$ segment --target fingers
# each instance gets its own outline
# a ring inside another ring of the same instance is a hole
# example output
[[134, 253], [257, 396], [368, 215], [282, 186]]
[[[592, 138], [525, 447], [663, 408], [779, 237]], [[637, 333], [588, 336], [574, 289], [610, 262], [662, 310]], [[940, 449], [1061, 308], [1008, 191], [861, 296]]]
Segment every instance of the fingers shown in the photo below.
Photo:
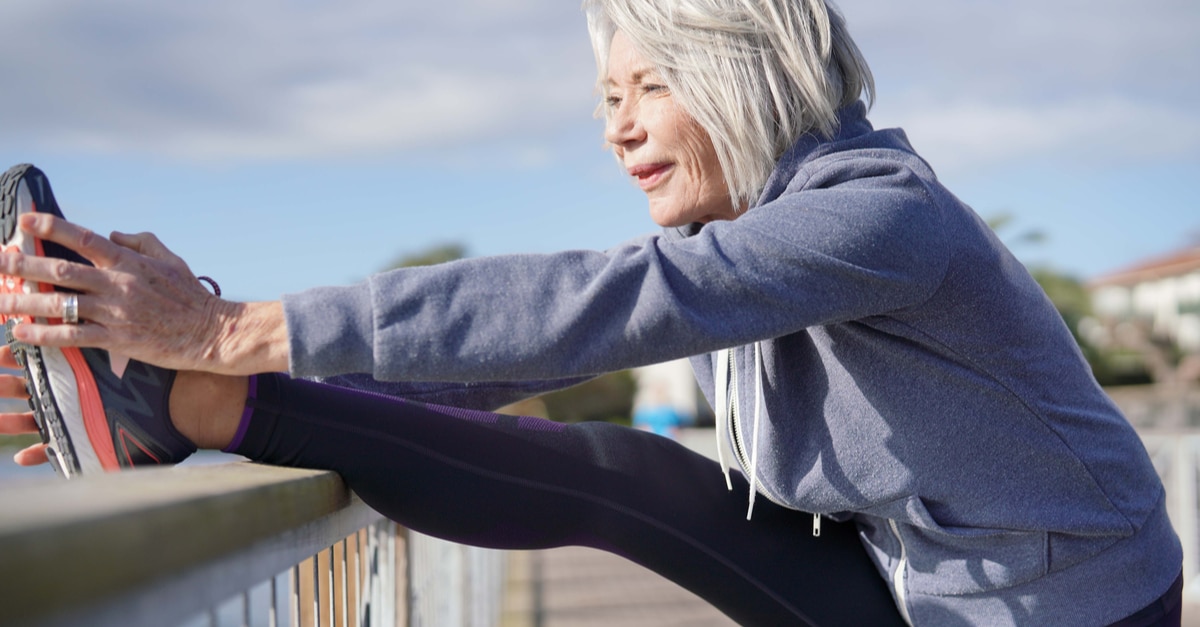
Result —
[[81, 291], [93, 290], [101, 284], [102, 278], [101, 270], [82, 264], [62, 259], [15, 253], [0, 254], [0, 274], [64, 287]]
[[[24, 399], [28, 398], [28, 393], [25, 387], [25, 378], [11, 375], [0, 375], [0, 398]], [[16, 368], [15, 361], [12, 367]]]
[[[79, 330], [71, 330], [86, 322], [105, 322], [112, 309], [105, 305], [106, 300], [101, 296], [93, 294], [72, 294], [60, 292], [26, 294], [8, 294], [0, 293], [0, 314], [11, 316], [45, 319], [57, 323], [64, 317], [66, 303], [70, 297], [74, 296], [76, 300], [76, 315], [81, 324], [69, 324], [63, 329], [58, 330], [65, 334], [71, 334], [73, 338]], [[0, 366], [11, 367], [16, 363], [9, 352], [8, 360], [0, 354]], [[14, 328], [19, 327], [29, 322], [19, 322]]]
[[25, 466], [30, 466], [42, 464], [48, 462], [48, 457], [46, 451], [48, 445], [42, 444], [37, 444], [20, 451], [14, 456], [14, 460], [18, 465]]
[[6, 344], [0, 344], [0, 367], [16, 370], [21, 368], [13, 355], [10, 347]]
[[55, 242], [75, 251], [92, 262], [98, 267], [109, 267], [115, 264], [122, 253], [122, 247], [118, 246], [106, 238], [96, 235], [93, 231], [48, 214], [31, 213], [19, 216], [19, 224], [21, 229], [41, 239]]
[[113, 231], [110, 235], [111, 242], [152, 258], [168, 261], [183, 262], [180, 258], [167, 248], [156, 236], [151, 233], [129, 234]]
[[24, 413], [0, 413], [0, 434], [7, 435], [15, 435], [33, 433], [38, 431], [35, 419], [31, 411]]
[[[63, 316], [65, 302], [71, 294], [52, 292], [50, 293], [20, 294], [0, 294], [0, 313], [12, 316], [27, 316], [41, 318], [59, 318]], [[86, 319], [83, 308], [83, 297], [76, 295], [79, 301], [79, 309], [78, 314], [81, 319]]]
[[88, 322], [73, 325], [63, 324], [45, 324], [24, 322], [13, 327], [12, 332], [14, 339], [20, 342], [37, 346], [67, 347], [72, 346], [104, 346], [108, 335], [104, 327], [99, 324]]

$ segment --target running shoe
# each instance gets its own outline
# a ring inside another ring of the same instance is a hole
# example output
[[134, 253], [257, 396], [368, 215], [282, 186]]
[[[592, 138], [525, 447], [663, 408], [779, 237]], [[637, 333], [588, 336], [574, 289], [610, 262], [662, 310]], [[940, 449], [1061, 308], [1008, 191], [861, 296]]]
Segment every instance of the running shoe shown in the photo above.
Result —
[[[179, 463], [197, 448], [173, 427], [168, 410], [169, 395], [177, 372], [133, 360], [111, 359], [108, 351], [92, 348], [61, 348], [32, 346], [15, 341], [11, 332], [15, 325], [32, 320], [26, 316], [0, 316], [5, 328], [5, 339], [25, 373], [29, 402], [51, 464], [65, 478], [144, 465]], [[62, 217], [45, 174], [30, 164], [22, 164], [9, 169], [0, 179], [0, 236], [3, 251], [88, 262], [73, 252], [57, 244], [29, 236], [16, 227], [20, 214], [38, 212]], [[0, 276], [0, 292], [13, 293], [54, 292], [56, 287], [11, 276]], [[38, 323], [62, 323], [61, 319], [37, 319]]]

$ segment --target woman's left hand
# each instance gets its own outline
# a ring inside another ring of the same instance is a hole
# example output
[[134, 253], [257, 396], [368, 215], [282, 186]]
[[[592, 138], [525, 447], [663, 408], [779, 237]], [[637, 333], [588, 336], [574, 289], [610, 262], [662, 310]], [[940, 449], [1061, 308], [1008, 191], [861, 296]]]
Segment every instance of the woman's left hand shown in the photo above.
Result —
[[[79, 324], [19, 324], [13, 330], [14, 339], [33, 345], [97, 347], [162, 367], [193, 370], [219, 370], [219, 346], [230, 319], [238, 314], [238, 304], [221, 300], [206, 290], [181, 258], [166, 248], [154, 235], [147, 233], [131, 235], [113, 232], [110, 239], [48, 214], [22, 214], [18, 227], [37, 238], [61, 244], [91, 261], [95, 267], [60, 259], [10, 253], [0, 255], [0, 274], [77, 290]], [[0, 313], [44, 318], [62, 318], [67, 292], [0, 295]]]
[[[0, 436], [33, 434], [39, 431], [32, 411], [21, 412], [0, 412]], [[0, 399], [29, 399], [24, 377], [0, 373]], [[38, 443], [27, 447], [15, 454], [14, 460], [18, 465], [27, 466], [46, 463], [48, 459], [45, 444]], [[0, 345], [0, 367], [10, 370], [21, 370], [20, 366], [13, 356], [8, 346]]]

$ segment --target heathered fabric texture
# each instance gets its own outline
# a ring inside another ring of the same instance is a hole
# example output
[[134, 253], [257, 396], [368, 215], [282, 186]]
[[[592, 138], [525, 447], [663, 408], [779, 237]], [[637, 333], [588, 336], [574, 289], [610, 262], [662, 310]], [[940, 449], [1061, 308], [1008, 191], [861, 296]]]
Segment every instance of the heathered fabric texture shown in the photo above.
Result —
[[[469, 381], [485, 395], [520, 388], [503, 382], [581, 377], [690, 355], [703, 392], [713, 401], [713, 351], [733, 347], [739, 426], [749, 449], [754, 432], [760, 433], [758, 483], [761, 494], [785, 506], [858, 522], [864, 543], [885, 578], [900, 580], [914, 624], [1105, 624], [1121, 619], [1161, 595], [1181, 571], [1181, 549], [1165, 515], [1163, 488], [1137, 435], [1096, 384], [1065, 325], [1041, 290], [978, 216], [946, 190], [899, 130], [873, 131], [860, 104], [842, 111], [839, 135], [831, 141], [804, 136], [780, 161], [757, 205], [735, 221], [671, 230], [608, 250], [484, 258], [384, 273], [350, 288], [323, 288], [285, 297], [293, 373], [305, 377], [367, 372], [379, 381]], [[748, 425], [754, 413], [754, 342], [764, 353], [762, 425]], [[391, 387], [402, 395], [409, 383]]]

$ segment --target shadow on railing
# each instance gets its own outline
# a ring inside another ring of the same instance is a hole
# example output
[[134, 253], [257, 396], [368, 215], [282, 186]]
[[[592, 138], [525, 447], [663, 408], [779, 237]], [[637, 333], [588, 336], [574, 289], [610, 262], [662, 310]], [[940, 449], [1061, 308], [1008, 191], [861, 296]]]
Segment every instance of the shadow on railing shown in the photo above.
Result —
[[500, 619], [505, 563], [503, 553], [446, 543], [412, 533], [383, 518], [351, 493], [336, 473], [282, 468], [246, 463], [140, 470], [67, 482], [55, 479], [20, 481], [0, 486], [0, 625], [241, 626], [377, 627], [415, 625], [493, 625]]

